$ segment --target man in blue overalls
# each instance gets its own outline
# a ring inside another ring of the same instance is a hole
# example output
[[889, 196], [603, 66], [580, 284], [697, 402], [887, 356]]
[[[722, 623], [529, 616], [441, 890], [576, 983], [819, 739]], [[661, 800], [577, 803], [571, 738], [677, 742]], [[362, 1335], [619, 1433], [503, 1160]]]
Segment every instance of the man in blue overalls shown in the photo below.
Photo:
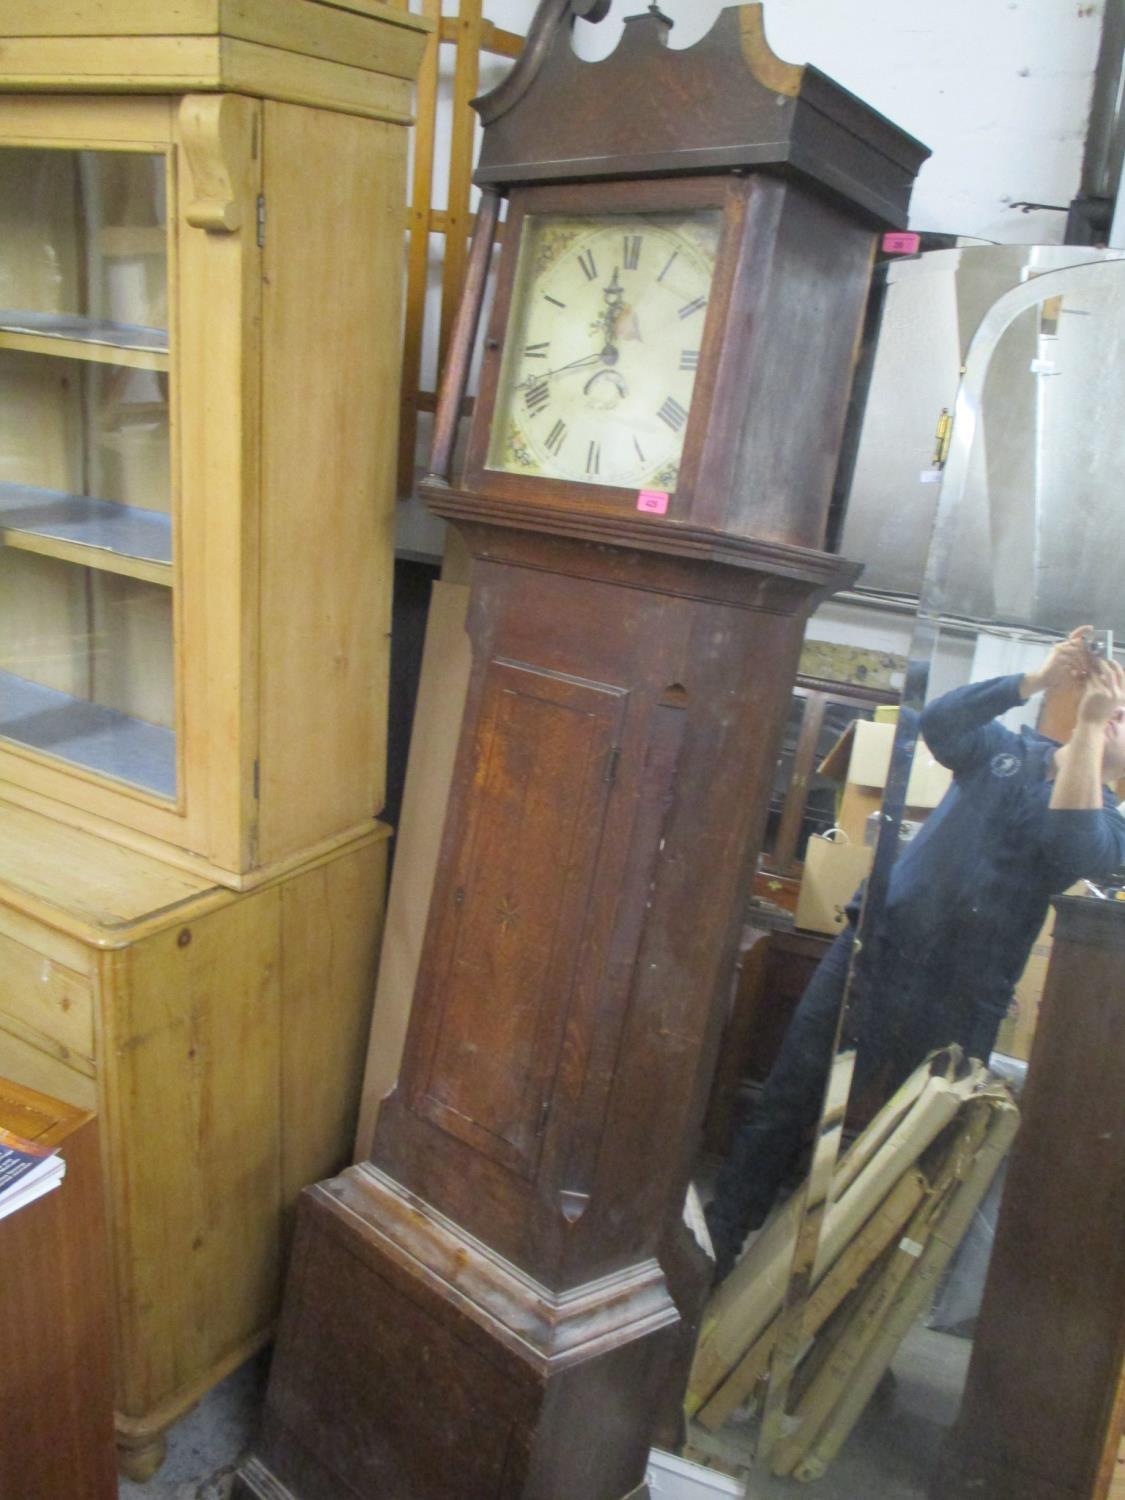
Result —
[[[1084, 626], [1053, 649], [1037, 672], [969, 684], [934, 701], [923, 710], [918, 729], [935, 758], [954, 772], [952, 786], [893, 867], [883, 913], [853, 978], [853, 1011], [860, 1018], [853, 1094], [857, 1097], [877, 1075], [889, 1087], [897, 1086], [931, 1051], [957, 1041], [968, 1055], [987, 1062], [1016, 985], [1047, 912], [1049, 898], [1082, 878], [1103, 879], [1125, 865], [1125, 822], [1107, 785], [1125, 776], [1125, 672], [1116, 662], [1094, 659], [1086, 649]], [[731, 1270], [748, 1232], [761, 1225], [819, 1116], [853, 945], [858, 902], [850, 904], [848, 926], [831, 947], [804, 992], [753, 1117], [740, 1128], [705, 1213], [716, 1255], [716, 1281]], [[1017, 735], [994, 720], [1033, 694], [1076, 676], [1085, 680], [1074, 733], [1065, 746], [1025, 728]]]

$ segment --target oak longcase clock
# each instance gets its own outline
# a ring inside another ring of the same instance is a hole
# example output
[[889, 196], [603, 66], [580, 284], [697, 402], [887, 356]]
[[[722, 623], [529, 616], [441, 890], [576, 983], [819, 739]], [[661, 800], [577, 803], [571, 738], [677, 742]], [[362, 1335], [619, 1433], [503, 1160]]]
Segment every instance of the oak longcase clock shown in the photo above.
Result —
[[[658, 1419], [683, 1379], [693, 1294], [678, 1226], [804, 627], [813, 605], [859, 570], [820, 550], [876, 232], [901, 220], [924, 149], [818, 72], [782, 64], [765, 46], [759, 5], [728, 8], [695, 47], [668, 48], [669, 23], [655, 7], [628, 20], [618, 49], [600, 63], [579, 62], [569, 40], [575, 14], [601, 19], [607, 4], [544, 0], [511, 76], [476, 105], [485, 126], [477, 180], [484, 189], [437, 416], [428, 503], [460, 529], [474, 557], [469, 625], [473, 663], [402, 1071], [381, 1111], [368, 1159], [305, 1195], [261, 1442], [240, 1476], [243, 1496], [341, 1500], [619, 1500], [640, 1486]], [[452, 473], [453, 448], [503, 199], [509, 207], [464, 472]]]

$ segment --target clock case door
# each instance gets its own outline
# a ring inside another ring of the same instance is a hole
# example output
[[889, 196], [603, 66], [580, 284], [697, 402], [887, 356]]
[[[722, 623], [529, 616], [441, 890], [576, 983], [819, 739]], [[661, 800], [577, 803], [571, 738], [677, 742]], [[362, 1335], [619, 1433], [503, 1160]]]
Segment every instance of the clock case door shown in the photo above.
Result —
[[[767, 173], [729, 173], [639, 181], [514, 187], [511, 193], [494, 301], [483, 349], [478, 394], [467, 449], [461, 493], [501, 503], [633, 523], [658, 531], [673, 527], [724, 539], [744, 537], [814, 548], [822, 546], [849, 386], [858, 347], [859, 318], [837, 314], [864, 306], [874, 247], [873, 232], [825, 197]], [[506, 332], [511, 334], [521, 242], [529, 215], [643, 215], [710, 209], [722, 211], [723, 222], [677, 483], [664, 515], [640, 509], [638, 489], [510, 472], [488, 467], [490, 435], [496, 416]]]

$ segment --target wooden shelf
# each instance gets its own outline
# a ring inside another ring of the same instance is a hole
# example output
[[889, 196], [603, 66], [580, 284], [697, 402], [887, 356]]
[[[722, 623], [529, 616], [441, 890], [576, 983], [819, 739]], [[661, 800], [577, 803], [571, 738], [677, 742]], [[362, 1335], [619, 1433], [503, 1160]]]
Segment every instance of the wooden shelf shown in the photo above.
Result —
[[0, 309], [0, 347], [64, 358], [160, 371], [169, 370], [169, 345], [167, 330], [117, 323], [61, 313], [46, 313], [17, 309]]
[[67, 763], [138, 786], [161, 797], [173, 798], [176, 791], [176, 744], [173, 730], [132, 718], [123, 713], [29, 681], [0, 670], [0, 734], [19, 745], [64, 759]]
[[171, 517], [165, 513], [38, 487], [0, 482], [0, 541], [11, 547], [170, 587], [172, 583], [172, 540]]

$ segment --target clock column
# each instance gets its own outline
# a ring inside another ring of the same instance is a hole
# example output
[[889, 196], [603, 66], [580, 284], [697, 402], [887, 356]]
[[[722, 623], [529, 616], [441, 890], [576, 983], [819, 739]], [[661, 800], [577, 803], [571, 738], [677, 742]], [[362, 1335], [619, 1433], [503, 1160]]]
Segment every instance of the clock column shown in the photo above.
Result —
[[[638, 1486], [682, 1325], [659, 1263], [683, 1204], [750, 875], [756, 859], [805, 621], [818, 599], [854, 580], [858, 568], [820, 550], [876, 226], [900, 218], [923, 149], [817, 73], [783, 65], [765, 48], [758, 6], [729, 9], [696, 47], [671, 51], [659, 12], [631, 19], [617, 52], [596, 65], [577, 60], [568, 37], [578, 0], [543, 0], [522, 58], [502, 88], [482, 100], [484, 197], [437, 420], [429, 503], [462, 531], [474, 558], [469, 620], [473, 665], [400, 1083], [381, 1109], [371, 1158], [304, 1194], [262, 1437], [235, 1493], [271, 1500], [619, 1500]], [[586, 216], [592, 226], [699, 210], [719, 212], [722, 225], [676, 476], [655, 512], [638, 489], [508, 459], [509, 420], [526, 392], [518, 362], [535, 338], [519, 320], [521, 243], [536, 215]], [[496, 187], [512, 198], [464, 477], [452, 483], [449, 464], [497, 217]]]

